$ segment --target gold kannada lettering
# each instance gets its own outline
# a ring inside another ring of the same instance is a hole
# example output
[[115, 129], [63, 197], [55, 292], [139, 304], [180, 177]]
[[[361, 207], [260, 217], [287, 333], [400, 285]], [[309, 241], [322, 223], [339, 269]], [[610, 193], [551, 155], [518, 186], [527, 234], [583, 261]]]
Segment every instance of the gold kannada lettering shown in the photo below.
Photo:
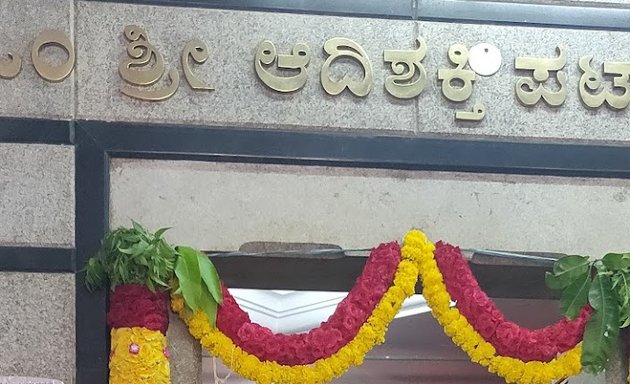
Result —
[[16, 54], [7, 53], [8, 60], [0, 61], [0, 78], [5, 79], [12, 79], [18, 76], [21, 71], [22, 67], [22, 60], [20, 56]]
[[206, 62], [209, 57], [209, 50], [205, 42], [198, 39], [193, 39], [187, 43], [182, 52], [181, 60], [184, 74], [187, 81], [191, 88], [195, 90], [202, 90], [211, 91], [215, 89], [197, 77], [193, 72], [188, 58], [190, 57], [197, 64], [202, 64]]
[[[417, 97], [425, 88], [428, 82], [428, 78], [426, 70], [422, 63], [427, 51], [427, 45], [423, 38], [417, 38], [416, 42], [418, 47], [416, 50], [384, 50], [384, 61], [391, 64], [391, 68], [394, 75], [388, 76], [385, 80], [385, 88], [389, 94], [397, 98], [404, 99], [409, 99]], [[417, 70], [418, 73], [417, 78], [413, 80]]]
[[[302, 43], [295, 44], [292, 49], [291, 54], [277, 54], [275, 45], [270, 40], [264, 40], [258, 44], [255, 56], [255, 68], [258, 78], [268, 87], [278, 92], [288, 93], [297, 91], [304, 87], [307, 81], [307, 67], [311, 59], [311, 53], [309, 48], [306, 44]], [[292, 70], [298, 70], [298, 73], [292, 76], [277, 76], [267, 71], [275, 62], [279, 69]]]
[[[442, 83], [442, 93], [447, 99], [456, 102], [462, 102], [468, 99], [472, 95], [473, 89], [473, 83], [476, 77], [475, 72], [469, 69], [464, 69], [468, 62], [469, 54], [468, 50], [463, 44], [454, 44], [449, 48], [448, 55], [449, 59], [457, 68], [442, 68], [438, 70], [438, 78]], [[460, 87], [455, 84], [457, 81], [461, 81]]]
[[[324, 51], [329, 55], [322, 67], [321, 72], [321, 84], [325, 91], [330, 95], [337, 95], [347, 89], [356, 96], [363, 97], [367, 96], [371, 91], [373, 80], [373, 75], [372, 66], [368, 56], [364, 49], [357, 43], [352, 40], [346, 38], [334, 37], [325, 42], [324, 47]], [[362, 80], [354, 80], [347, 74], [337, 81], [331, 80], [331, 66], [334, 61], [345, 56], [353, 59], [362, 65], [364, 75]]]
[[[538, 103], [542, 97], [548, 105], [556, 107], [561, 105], [565, 102], [567, 94], [567, 74], [561, 70], [565, 67], [567, 60], [567, 52], [561, 47], [557, 47], [558, 57], [552, 58], [517, 57], [515, 61], [515, 68], [519, 70], [533, 70], [533, 78], [526, 78], [522, 77], [518, 79], [515, 87], [517, 99], [526, 106], [532, 106]], [[543, 84], [550, 78], [550, 72], [557, 72], [557, 77], [559, 85], [559, 90], [553, 91], [546, 88]]]
[[[36, 38], [31, 51], [31, 56], [33, 64], [37, 73], [44, 79], [51, 82], [60, 82], [69, 76], [73, 69], [76, 61], [75, 52], [71, 41], [64, 32], [57, 30], [43, 30]], [[58, 66], [52, 66], [42, 59], [40, 55], [41, 50], [48, 46], [57, 46], [63, 49], [68, 56], [64, 63]]]
[[470, 121], [482, 121], [485, 116], [485, 106], [482, 102], [477, 102], [474, 106], [472, 111], [457, 111], [455, 115], [455, 120]]
[[604, 62], [604, 73], [616, 75], [613, 80], [613, 88], [623, 89], [623, 93], [619, 94], [606, 90], [598, 91], [602, 85], [602, 78], [600, 74], [591, 67], [593, 56], [584, 56], [579, 59], [579, 66], [582, 73], [579, 85], [579, 93], [582, 101], [587, 107], [596, 108], [601, 107], [605, 101], [611, 108], [619, 110], [626, 108], [630, 103], [630, 62]]
[[[165, 66], [163, 57], [148, 40], [146, 32], [142, 28], [132, 25], [124, 28], [124, 35], [129, 42], [127, 49], [128, 58], [122, 60], [119, 65], [119, 74], [124, 81], [135, 86], [149, 86], [158, 82], [163, 76], [165, 72]], [[125, 85], [121, 86], [121, 92], [130, 97], [147, 101], [163, 101], [173, 96], [179, 87], [180, 79], [178, 71], [173, 67], [168, 73], [170, 83], [166, 86], [161, 88], [150, 90], [136, 88]], [[153, 58], [154, 62], [152, 66], [150, 64]]]

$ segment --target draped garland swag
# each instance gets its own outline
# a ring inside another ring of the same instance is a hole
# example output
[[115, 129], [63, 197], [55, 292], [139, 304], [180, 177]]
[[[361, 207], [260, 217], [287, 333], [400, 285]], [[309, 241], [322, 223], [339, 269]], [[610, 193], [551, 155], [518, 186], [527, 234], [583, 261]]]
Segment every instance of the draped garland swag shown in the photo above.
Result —
[[[419, 278], [422, 284], [424, 296], [433, 316], [446, 333], [474, 362], [483, 366], [509, 383], [524, 384], [544, 384], [581, 373], [583, 360], [582, 347], [586, 327], [594, 311], [588, 303], [575, 309], [575, 316], [563, 318], [556, 323], [540, 329], [526, 329], [507, 319], [480, 287], [459, 248], [441, 241], [434, 244], [419, 229], [406, 233], [402, 246], [395, 242], [381, 244], [371, 251], [361, 275], [345, 299], [340, 302], [332, 315], [318, 327], [304, 333], [290, 335], [273, 333], [270, 329], [251, 321], [249, 316], [236, 302], [225, 285], [206, 271], [212, 271], [200, 253], [197, 273], [183, 271], [184, 266], [195, 271], [196, 257], [189, 247], [177, 252], [188, 255], [188, 263], [176, 261], [178, 272], [173, 272], [167, 288], [152, 289], [141, 283], [120, 284], [111, 292], [108, 322], [111, 331], [110, 384], [166, 384], [170, 382], [169, 353], [165, 336], [168, 323], [169, 289], [171, 309], [186, 323], [190, 333], [211, 354], [221, 359], [226, 366], [243, 377], [261, 384], [314, 384], [327, 382], [344, 374], [349, 368], [362, 364], [365, 355], [375, 346], [384, 342], [387, 329], [405, 299], [413, 295]], [[198, 274], [197, 280], [207, 288], [207, 296], [217, 300], [208, 302], [199, 289], [196, 306], [190, 291], [196, 287], [188, 279]]]

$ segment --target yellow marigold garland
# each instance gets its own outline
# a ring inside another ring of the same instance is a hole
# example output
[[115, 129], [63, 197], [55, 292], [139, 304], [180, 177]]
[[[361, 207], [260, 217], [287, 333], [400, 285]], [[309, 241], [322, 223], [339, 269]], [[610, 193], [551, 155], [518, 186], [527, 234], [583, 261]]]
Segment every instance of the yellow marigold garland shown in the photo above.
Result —
[[423, 284], [423, 294], [435, 318], [444, 328], [445, 333], [452, 338], [453, 342], [468, 354], [472, 361], [486, 367], [491, 372], [503, 377], [508, 383], [529, 384], [548, 384], [553, 380], [576, 375], [581, 371], [581, 345], [567, 351], [548, 363], [536, 361], [526, 362], [516, 359], [497, 355], [494, 347], [483, 339], [460, 313], [458, 309], [450, 306], [451, 299], [444, 284], [441, 273], [433, 256], [434, 245], [428, 241], [425, 235], [416, 229], [406, 234], [401, 256], [408, 259], [417, 260], [420, 274]]
[[[141, 327], [115, 328], [111, 330], [111, 356], [109, 365], [110, 371], [109, 384], [170, 384], [170, 368], [168, 359], [164, 354], [167, 342], [165, 336], [159, 331], [154, 331]], [[130, 352], [131, 347], [136, 348]]]
[[226, 366], [243, 377], [261, 384], [315, 384], [327, 382], [345, 373], [350, 367], [362, 364], [364, 356], [376, 345], [383, 343], [387, 327], [399, 310], [404, 300], [414, 294], [418, 276], [417, 262], [415, 253], [408, 253], [407, 257], [403, 255], [396, 272], [393, 284], [383, 296], [367, 321], [360, 329], [355, 338], [330, 357], [319, 360], [311, 365], [286, 366], [270, 361], [261, 361], [255, 356], [247, 353], [237, 346], [224, 334], [216, 328], [211, 326], [204, 312], [186, 313], [182, 296], [172, 294], [172, 308], [186, 323], [192, 336], [199, 340], [204, 348], [211, 354], [220, 358]]

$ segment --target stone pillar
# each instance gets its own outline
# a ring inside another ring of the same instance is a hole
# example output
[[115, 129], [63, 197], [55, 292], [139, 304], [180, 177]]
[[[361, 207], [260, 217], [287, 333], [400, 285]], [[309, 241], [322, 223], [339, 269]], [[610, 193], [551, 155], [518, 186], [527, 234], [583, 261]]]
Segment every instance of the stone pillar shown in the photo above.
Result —
[[628, 384], [628, 356], [626, 352], [625, 342], [622, 341], [616, 351], [612, 358], [607, 371], [605, 375], [605, 382], [608, 384]]
[[169, 328], [167, 334], [168, 341], [171, 354], [170, 364], [171, 368], [171, 384], [200, 384], [202, 371], [201, 356], [201, 348], [199, 342], [190, 335], [186, 326], [180, 318], [171, 312]]

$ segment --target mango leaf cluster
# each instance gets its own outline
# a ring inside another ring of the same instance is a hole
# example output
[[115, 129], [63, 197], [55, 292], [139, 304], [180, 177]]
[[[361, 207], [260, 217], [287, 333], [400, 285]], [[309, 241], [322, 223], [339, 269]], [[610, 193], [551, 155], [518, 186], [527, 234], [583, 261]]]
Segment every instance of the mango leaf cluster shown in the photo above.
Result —
[[591, 373], [598, 373], [606, 369], [610, 358], [619, 341], [619, 329], [630, 326], [630, 253], [608, 253], [600, 260], [591, 260], [587, 257], [576, 255], [563, 256], [554, 263], [553, 271], [546, 274], [546, 284], [553, 289], [562, 290], [560, 302], [561, 310], [564, 315], [572, 319], [576, 317], [583, 306], [589, 304], [594, 311], [586, 325], [582, 346], [582, 364], [585, 371]]
[[182, 295], [187, 308], [193, 312], [201, 310], [206, 314], [211, 324], [215, 326], [218, 305], [222, 304], [222, 293], [220, 280], [216, 268], [205, 254], [191, 247], [179, 246], [177, 249], [178, 256], [175, 269], [178, 285], [175, 292]]

